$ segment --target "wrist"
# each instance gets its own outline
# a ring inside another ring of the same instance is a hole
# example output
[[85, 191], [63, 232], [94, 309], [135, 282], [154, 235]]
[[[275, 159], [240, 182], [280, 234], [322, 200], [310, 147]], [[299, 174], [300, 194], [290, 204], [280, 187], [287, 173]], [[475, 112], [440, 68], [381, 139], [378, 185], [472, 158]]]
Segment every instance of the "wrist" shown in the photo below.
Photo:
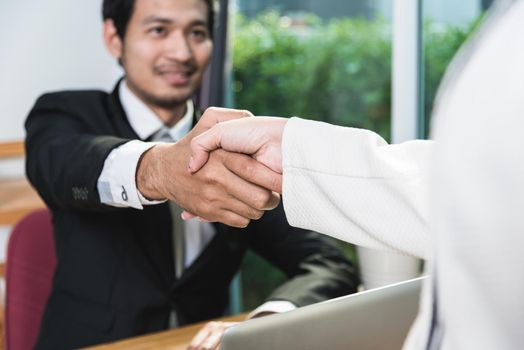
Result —
[[162, 165], [161, 156], [164, 150], [163, 150], [167, 145], [157, 145], [149, 149], [143, 153], [139, 160], [136, 173], [136, 186], [141, 195], [150, 200], [162, 200], [166, 198], [162, 190], [161, 184], [158, 180], [162, 172], [161, 165]]

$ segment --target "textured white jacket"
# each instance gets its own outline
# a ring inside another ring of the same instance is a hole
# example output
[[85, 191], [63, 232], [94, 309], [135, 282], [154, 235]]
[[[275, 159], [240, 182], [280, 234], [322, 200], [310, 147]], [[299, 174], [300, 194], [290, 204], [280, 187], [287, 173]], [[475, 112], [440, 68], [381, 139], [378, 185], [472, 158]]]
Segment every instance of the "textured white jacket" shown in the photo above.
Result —
[[389, 145], [377, 135], [371, 132], [293, 118], [286, 125], [283, 140], [283, 197], [286, 214], [292, 225], [319, 231], [347, 241], [369, 247], [393, 250], [428, 259], [428, 266], [435, 284], [436, 295], [429, 284], [424, 288], [419, 316], [405, 345], [405, 349], [425, 349], [430, 326], [432, 300], [436, 296], [442, 340], [441, 349], [524, 349], [524, 0], [502, 3], [481, 32], [454, 61], [441, 89], [433, 119], [433, 141], [412, 141], [397, 145]]

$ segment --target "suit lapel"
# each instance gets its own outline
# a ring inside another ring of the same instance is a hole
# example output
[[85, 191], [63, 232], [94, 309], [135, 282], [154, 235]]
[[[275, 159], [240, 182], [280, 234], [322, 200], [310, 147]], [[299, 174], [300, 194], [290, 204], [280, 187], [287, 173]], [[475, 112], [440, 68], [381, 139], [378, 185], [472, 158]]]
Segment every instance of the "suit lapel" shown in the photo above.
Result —
[[123, 78], [118, 81], [111, 94], [109, 94], [108, 99], [107, 105], [110, 116], [115, 129], [116, 135], [117, 136], [130, 139], [140, 139], [140, 138], [133, 129], [130, 124], [124, 109], [121, 102], [119, 95], [119, 90], [120, 86], [123, 82]]

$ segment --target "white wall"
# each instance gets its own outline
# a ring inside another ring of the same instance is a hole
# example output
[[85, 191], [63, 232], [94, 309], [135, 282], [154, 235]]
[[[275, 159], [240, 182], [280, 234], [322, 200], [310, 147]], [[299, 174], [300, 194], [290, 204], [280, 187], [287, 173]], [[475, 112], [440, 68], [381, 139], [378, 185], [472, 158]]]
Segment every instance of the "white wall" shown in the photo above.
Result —
[[110, 89], [121, 74], [117, 65], [105, 50], [102, 40], [101, 0], [0, 0], [0, 141], [22, 139], [24, 135], [23, 124], [25, 118], [37, 97], [44, 92], [65, 89], [92, 88]]
[[[111, 89], [116, 80], [121, 74], [120, 69], [104, 48], [101, 35], [102, 25], [100, 0], [0, 0], [0, 142], [10, 140], [18, 140], [24, 137], [23, 123], [28, 112], [39, 95], [45, 92], [54, 90], [88, 88]], [[0, 177], [10, 177], [23, 175], [23, 160], [5, 160], [0, 163]], [[11, 227], [0, 227], [0, 261], [4, 261], [4, 249]]]

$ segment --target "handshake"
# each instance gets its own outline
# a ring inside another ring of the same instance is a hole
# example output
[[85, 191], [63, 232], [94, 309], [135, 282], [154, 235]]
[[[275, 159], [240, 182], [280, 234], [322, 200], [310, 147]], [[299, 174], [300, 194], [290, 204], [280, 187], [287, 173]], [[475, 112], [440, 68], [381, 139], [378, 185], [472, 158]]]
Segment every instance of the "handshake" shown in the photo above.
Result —
[[261, 218], [265, 210], [274, 209], [279, 203], [282, 190], [282, 154], [281, 147], [283, 131], [287, 118], [264, 117], [254, 118], [250, 112], [246, 111], [212, 107], [207, 109], [191, 132], [178, 142], [173, 144], [160, 144], [153, 147], [145, 153], [139, 163], [136, 178], [137, 187], [141, 194], [151, 200], [172, 200], [185, 210], [182, 215], [183, 220], [195, 217], [208, 221], [218, 221], [234, 227], [246, 227], [251, 220]]

